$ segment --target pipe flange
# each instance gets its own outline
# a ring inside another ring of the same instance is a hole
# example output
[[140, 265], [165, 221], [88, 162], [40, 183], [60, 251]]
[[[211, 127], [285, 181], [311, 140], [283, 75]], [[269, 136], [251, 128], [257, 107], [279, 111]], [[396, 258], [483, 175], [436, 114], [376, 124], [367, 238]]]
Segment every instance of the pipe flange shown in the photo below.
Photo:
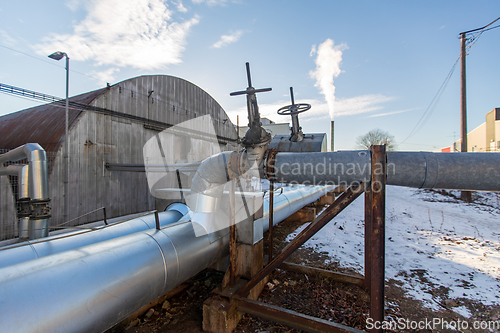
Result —
[[24, 198], [17, 200], [16, 206], [17, 210], [17, 216], [18, 218], [22, 218], [29, 217], [31, 214], [31, 210], [30, 199], [28, 198]]
[[30, 218], [35, 220], [42, 219], [47, 219], [51, 217], [50, 211], [51, 209], [48, 205], [50, 201], [50, 199], [45, 199], [47, 200], [31, 200], [30, 204], [31, 208], [31, 213]]
[[276, 174], [274, 166], [275, 162], [275, 157], [279, 150], [277, 149], [272, 148], [267, 151], [267, 155], [265, 159], [264, 158], [265, 162], [264, 168], [265, 172], [265, 177], [270, 181], [276, 181]]

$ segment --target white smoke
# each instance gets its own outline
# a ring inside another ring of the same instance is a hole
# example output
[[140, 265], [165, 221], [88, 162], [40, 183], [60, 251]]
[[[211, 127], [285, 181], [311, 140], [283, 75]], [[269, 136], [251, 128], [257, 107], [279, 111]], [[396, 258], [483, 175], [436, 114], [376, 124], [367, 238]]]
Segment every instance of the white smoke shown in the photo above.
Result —
[[314, 71], [310, 71], [310, 77], [316, 80], [315, 86], [319, 88], [320, 92], [324, 95], [329, 109], [330, 118], [334, 119], [334, 113], [335, 93], [334, 78], [338, 77], [341, 72], [340, 63], [342, 60], [342, 51], [348, 47], [345, 44], [335, 45], [333, 39], [328, 39], [317, 47], [313, 44], [310, 54], [312, 56], [317, 55], [315, 60], [316, 68]]

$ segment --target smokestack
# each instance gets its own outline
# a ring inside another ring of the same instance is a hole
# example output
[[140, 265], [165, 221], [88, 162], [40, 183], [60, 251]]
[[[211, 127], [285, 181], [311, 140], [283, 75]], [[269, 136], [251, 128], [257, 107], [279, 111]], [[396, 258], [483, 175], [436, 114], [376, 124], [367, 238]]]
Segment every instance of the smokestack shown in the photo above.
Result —
[[333, 153], [334, 149], [334, 122], [332, 119], [331, 124], [331, 150]]

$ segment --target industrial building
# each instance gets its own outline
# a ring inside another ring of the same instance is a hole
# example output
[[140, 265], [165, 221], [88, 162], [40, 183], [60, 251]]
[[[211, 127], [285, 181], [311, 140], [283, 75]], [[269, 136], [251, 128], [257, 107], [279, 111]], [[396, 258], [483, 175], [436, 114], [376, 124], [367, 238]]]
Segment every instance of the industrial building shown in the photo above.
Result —
[[[185, 121], [209, 114], [218, 140], [198, 136], [170, 135], [164, 143], [164, 151], [172, 161], [185, 162], [200, 162], [200, 159], [222, 150], [236, 150], [237, 133], [222, 107], [207, 93], [197, 86], [183, 79], [166, 75], [151, 75], [132, 78], [107, 87], [69, 98], [69, 152], [68, 157], [69, 173], [65, 167], [65, 103], [56, 102], [35, 107], [9, 114], [0, 117], [0, 148], [2, 153], [27, 143], [38, 143], [47, 151], [51, 215], [49, 225], [53, 227], [105, 206], [108, 218], [155, 209], [155, 199], [151, 193], [145, 172], [123, 171], [127, 168], [109, 168], [109, 165], [144, 165], [143, 147], [148, 140], [166, 129]], [[11, 176], [0, 176], [0, 240], [17, 237], [16, 210], [14, 196], [17, 190], [17, 180]], [[99, 211], [71, 222], [66, 225], [77, 225], [101, 219], [103, 212]]]
[[[289, 123], [277, 123], [267, 118], [263, 117], [261, 119], [262, 126], [266, 131], [270, 132], [272, 136], [277, 135], [290, 135], [290, 128]], [[248, 126], [239, 126], [238, 130], [239, 138], [243, 138], [248, 130]]]
[[[500, 108], [496, 108], [485, 115], [485, 122], [478, 126], [467, 134], [467, 152], [500, 152]], [[441, 152], [460, 152], [461, 140], [454, 142], [452, 146], [441, 149]]]

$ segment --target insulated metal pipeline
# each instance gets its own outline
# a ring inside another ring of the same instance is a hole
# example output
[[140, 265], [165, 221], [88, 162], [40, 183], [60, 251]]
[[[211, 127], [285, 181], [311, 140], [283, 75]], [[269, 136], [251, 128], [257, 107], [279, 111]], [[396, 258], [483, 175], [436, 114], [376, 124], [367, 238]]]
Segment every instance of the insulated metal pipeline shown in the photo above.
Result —
[[[18, 201], [25, 200], [29, 200], [29, 165], [10, 165], [6, 167], [0, 167], [0, 176], [5, 175], [12, 175], [18, 177]], [[19, 229], [19, 238], [24, 239], [29, 237], [28, 231], [29, 217], [20, 217], [19, 220], [18, 231]]]
[[[45, 203], [49, 200], [48, 177], [46, 153], [42, 147], [36, 143], [29, 143], [11, 150], [6, 153], [0, 155], [0, 166], [6, 162], [15, 162], [26, 158], [28, 159], [29, 173], [29, 197], [33, 203]], [[31, 219], [29, 222], [29, 235], [30, 239], [40, 238], [48, 236], [48, 219], [44, 218], [39, 219]]]
[[[304, 187], [297, 191], [295, 186], [278, 189], [274, 191], [274, 208], [273, 225], [276, 225], [306, 205], [315, 201], [327, 193], [333, 190], [336, 186], [331, 185], [329, 186], [314, 186]], [[268, 192], [264, 198], [263, 205], [263, 228], [264, 233], [269, 229], [269, 194]]]
[[[488, 153], [441, 153], [419, 152], [387, 152], [387, 185], [393, 185], [420, 188], [483, 191], [500, 191], [500, 154]], [[332, 184], [341, 185], [349, 185], [370, 180], [371, 170], [371, 160], [370, 151], [343, 151], [339, 152], [306, 153], [278, 153], [274, 159], [274, 164], [271, 168], [277, 182], [305, 184], [328, 185]]]
[[[45, 238], [42, 240], [29, 241], [8, 246], [0, 249], [0, 268], [62, 252], [134, 233], [155, 228], [155, 217], [153, 213], [149, 215], [138, 217], [131, 220], [97, 228], [98, 229], [81, 231], [67, 235], [58, 235]], [[160, 223], [162, 227], [176, 222], [189, 211], [188, 207], [181, 203], [176, 203], [169, 206], [166, 211], [158, 214]]]
[[[214, 242], [207, 234], [197, 237], [196, 228], [205, 228], [196, 222], [180, 221], [158, 230], [153, 229], [124, 236], [6, 267], [0, 268], [0, 332], [101, 332], [109, 328], [228, 254], [229, 235], [226, 228]], [[324, 189], [306, 187], [283, 193], [288, 202], [294, 202], [300, 196], [302, 205], [312, 202], [320, 196]], [[276, 207], [276, 214], [280, 216], [281, 207]], [[296, 191], [302, 191], [298, 197]]]

